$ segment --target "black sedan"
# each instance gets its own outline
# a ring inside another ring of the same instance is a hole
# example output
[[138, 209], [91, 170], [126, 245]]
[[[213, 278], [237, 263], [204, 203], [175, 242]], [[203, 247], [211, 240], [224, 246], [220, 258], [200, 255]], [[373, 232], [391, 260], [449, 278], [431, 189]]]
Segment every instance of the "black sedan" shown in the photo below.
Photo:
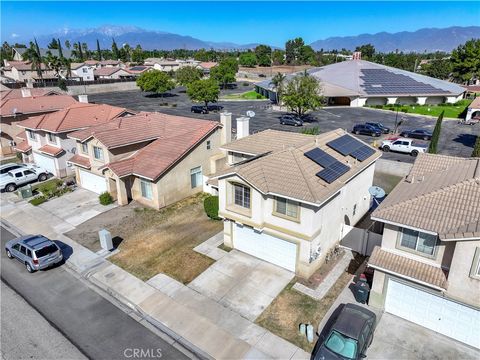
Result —
[[373, 126], [374, 127], [380, 130], [382, 133], [387, 134], [390, 132], [390, 128], [387, 127], [382, 124], [383, 123], [377, 122], [366, 122], [365, 125]]
[[402, 131], [400, 135], [401, 137], [412, 138], [427, 140], [431, 140], [432, 136], [432, 132], [431, 132], [427, 130], [419, 129], [415, 129], [417, 130], [408, 130]]
[[353, 127], [353, 128], [352, 132], [358, 135], [358, 134], [369, 135], [374, 137], [378, 137], [381, 136], [382, 132], [381, 130], [373, 126], [365, 124], [358, 124]]
[[366, 352], [372, 341], [376, 324], [376, 315], [372, 312], [365, 308], [355, 304], [346, 304], [329, 319], [330, 326], [322, 331], [312, 353], [311, 360], [340, 359], [361, 359], [366, 357]]

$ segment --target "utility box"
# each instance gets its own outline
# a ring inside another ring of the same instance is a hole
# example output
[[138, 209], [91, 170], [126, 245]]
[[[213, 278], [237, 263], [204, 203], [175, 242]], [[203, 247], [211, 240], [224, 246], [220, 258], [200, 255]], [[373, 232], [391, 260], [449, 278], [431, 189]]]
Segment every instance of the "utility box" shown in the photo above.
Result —
[[113, 243], [111, 234], [108, 230], [104, 229], [103, 229], [99, 231], [99, 235], [101, 247], [105, 250], [109, 251], [113, 249]]
[[26, 186], [19, 189], [19, 192], [20, 196], [24, 199], [32, 197], [32, 187], [30, 184]]

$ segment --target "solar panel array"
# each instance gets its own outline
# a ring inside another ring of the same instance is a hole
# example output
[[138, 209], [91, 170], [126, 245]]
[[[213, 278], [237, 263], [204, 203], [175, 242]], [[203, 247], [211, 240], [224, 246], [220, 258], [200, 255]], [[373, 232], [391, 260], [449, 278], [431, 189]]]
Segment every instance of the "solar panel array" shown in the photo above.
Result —
[[347, 172], [351, 169], [346, 165], [340, 162], [333, 157], [317, 147], [303, 154], [311, 160], [323, 167], [324, 169], [317, 173], [316, 175], [328, 183], [331, 183]]
[[349, 155], [360, 161], [364, 161], [365, 160], [375, 153], [375, 150], [364, 144], [353, 137], [348, 135], [344, 135], [340, 137], [327, 143], [327, 145], [336, 151], [345, 156]]
[[417, 81], [409, 76], [392, 72], [382, 69], [362, 69], [361, 71], [362, 75], [359, 77], [364, 81], [362, 86], [366, 93], [370, 95], [395, 94], [445, 94], [450, 92], [439, 88], [436, 88], [432, 85]]
[[131, 68], [130, 69], [130, 70], [135, 71], [142, 71], [146, 69], [146, 67], [144, 66], [135, 66]]

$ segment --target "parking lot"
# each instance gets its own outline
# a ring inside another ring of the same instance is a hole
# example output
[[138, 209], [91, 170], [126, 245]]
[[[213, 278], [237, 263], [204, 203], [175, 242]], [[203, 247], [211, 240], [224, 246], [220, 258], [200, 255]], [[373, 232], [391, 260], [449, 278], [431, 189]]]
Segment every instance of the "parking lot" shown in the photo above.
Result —
[[[351, 130], [354, 124], [366, 122], [380, 122], [393, 129], [396, 121], [403, 120], [399, 130], [419, 128], [433, 130], [435, 123], [435, 119], [426, 117], [367, 108], [329, 107], [311, 113], [311, 120], [302, 127], [318, 127], [320, 132], [324, 132], [339, 128]], [[187, 116], [212, 120], [219, 120], [219, 115], [214, 113], [206, 114], [194, 114], [190, 110], [192, 104], [181, 87], [164, 96], [151, 96], [140, 91], [131, 91], [96, 94], [90, 95], [90, 101], [125, 107], [136, 111], [156, 111], [174, 115]], [[279, 118], [284, 113], [272, 110], [270, 100], [262, 101], [219, 101], [225, 110], [232, 113], [233, 117], [244, 116], [248, 110], [253, 110], [256, 114], [250, 123], [250, 132], [253, 133], [267, 129], [273, 129], [291, 131], [301, 131], [301, 128], [279, 124]], [[439, 145], [439, 152], [446, 155], [470, 157], [476, 137], [480, 132], [480, 125], [471, 126], [458, 124], [457, 120], [444, 120]], [[383, 158], [396, 161], [413, 162], [414, 158], [406, 154], [392, 153], [384, 153]], [[252, 90], [253, 85], [245, 86], [240, 82], [236, 89], [222, 91], [222, 94], [236, 92], [242, 92]], [[374, 141], [379, 143], [381, 139], [360, 135], [358, 137], [370, 143]], [[235, 129], [235, 120], [232, 125]]]

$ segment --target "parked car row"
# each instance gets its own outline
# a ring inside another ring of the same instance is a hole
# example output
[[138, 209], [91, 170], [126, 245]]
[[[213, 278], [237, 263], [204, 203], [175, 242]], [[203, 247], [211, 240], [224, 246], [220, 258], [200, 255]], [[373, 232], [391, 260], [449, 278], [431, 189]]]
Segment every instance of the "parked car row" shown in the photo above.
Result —
[[193, 113], [197, 113], [206, 114], [210, 112], [217, 112], [221, 111], [224, 107], [220, 105], [214, 104], [206, 106], [198, 105], [193, 105], [191, 108], [191, 112]]
[[1, 165], [0, 170], [0, 191], [4, 191], [11, 192], [15, 191], [20, 186], [36, 181], [45, 181], [48, 177], [49, 174], [48, 171], [34, 164], [12, 163]]

